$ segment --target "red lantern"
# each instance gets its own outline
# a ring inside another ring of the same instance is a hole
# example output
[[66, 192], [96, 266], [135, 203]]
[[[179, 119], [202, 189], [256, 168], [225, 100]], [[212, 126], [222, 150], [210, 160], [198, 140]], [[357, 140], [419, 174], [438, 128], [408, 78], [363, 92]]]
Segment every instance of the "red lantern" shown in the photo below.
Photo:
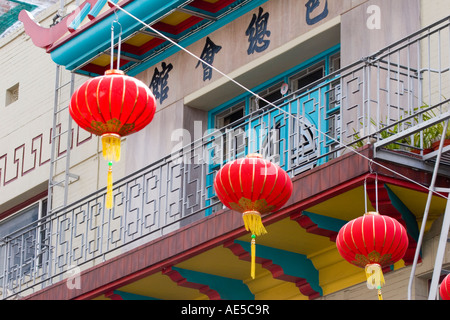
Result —
[[439, 291], [440, 293], [441, 299], [446, 300], [450, 300], [450, 274], [448, 274], [443, 280], [440, 285]]
[[142, 129], [151, 122], [156, 110], [156, 100], [149, 88], [141, 81], [126, 75], [120, 70], [107, 70], [105, 75], [93, 78], [87, 81], [76, 90], [72, 96], [69, 107], [69, 111], [74, 121], [82, 128], [94, 134], [102, 137], [103, 156], [108, 162], [109, 167], [108, 174], [108, 188], [106, 206], [112, 208], [112, 161], [120, 161], [120, 142], [122, 137], [138, 131]]
[[381, 298], [381, 287], [384, 283], [382, 268], [389, 266], [403, 258], [408, 246], [408, 238], [406, 230], [398, 221], [388, 216], [381, 215], [376, 212], [369, 212], [345, 224], [339, 231], [336, 241], [337, 248], [342, 257], [355, 266], [366, 268], [367, 284], [370, 289], [377, 288], [380, 300]]
[[218, 171], [214, 180], [214, 188], [218, 197], [223, 204], [231, 209], [242, 213], [244, 223], [246, 230], [252, 232], [252, 240], [251, 244], [252, 258], [251, 276], [254, 278], [255, 270], [255, 237], [267, 233], [261, 219], [262, 215], [275, 211], [281, 208], [291, 196], [293, 187], [291, 179], [285, 171], [278, 166], [264, 159], [259, 154], [251, 154], [244, 158], [238, 159], [226, 164]]

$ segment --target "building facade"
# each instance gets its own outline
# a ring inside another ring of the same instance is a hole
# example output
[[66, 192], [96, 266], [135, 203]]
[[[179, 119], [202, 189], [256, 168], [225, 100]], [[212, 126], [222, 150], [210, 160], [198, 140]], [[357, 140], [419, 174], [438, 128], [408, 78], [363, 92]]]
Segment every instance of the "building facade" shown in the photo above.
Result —
[[[446, 1], [402, 0], [333, 0], [206, 0], [184, 1], [127, 0], [116, 2], [87, 0], [79, 3], [54, 4], [34, 15], [31, 7], [18, 13], [19, 26], [0, 39], [1, 64], [6, 76], [1, 78], [0, 108], [5, 125], [0, 128], [0, 260], [0, 281], [3, 299], [133, 299], [194, 300], [219, 299], [242, 300], [377, 299], [376, 292], [367, 288], [364, 270], [347, 263], [336, 250], [336, 237], [343, 224], [372, 210], [397, 219], [408, 231], [409, 247], [403, 259], [385, 270], [386, 285], [382, 288], [384, 299], [416, 299], [439, 298], [435, 291], [450, 265], [450, 249], [440, 244], [448, 235], [446, 208], [450, 173], [446, 163], [446, 146], [431, 151], [431, 142], [440, 141], [448, 117], [450, 31]], [[154, 119], [146, 128], [122, 139], [122, 160], [114, 165], [114, 208], [105, 208], [107, 166], [99, 138], [77, 127], [66, 110], [73, 90], [91, 77], [103, 75], [113, 65], [150, 86], [158, 105]], [[250, 239], [239, 214], [223, 207], [214, 193], [213, 182], [216, 171], [227, 162], [256, 152], [289, 172], [295, 189], [285, 207], [262, 218], [269, 234], [258, 238], [256, 278], [250, 278]]]

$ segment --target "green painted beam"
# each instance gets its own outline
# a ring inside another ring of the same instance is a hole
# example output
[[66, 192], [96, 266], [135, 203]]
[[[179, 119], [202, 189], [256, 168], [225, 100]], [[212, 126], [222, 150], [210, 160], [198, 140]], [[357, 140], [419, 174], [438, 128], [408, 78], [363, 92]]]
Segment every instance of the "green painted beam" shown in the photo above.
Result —
[[114, 290], [113, 293], [120, 296], [124, 300], [160, 300], [155, 298], [141, 295], [137, 294], [130, 293], [117, 290]]
[[[305, 255], [275, 248], [256, 244], [256, 256], [265, 259], [270, 260], [275, 264], [281, 267], [286, 275], [304, 279], [308, 282], [312, 289], [321, 295], [323, 295], [323, 291], [319, 284], [319, 272], [310, 260]], [[251, 246], [250, 242], [235, 240], [235, 242], [241, 245], [247, 252], [251, 252]]]
[[246, 284], [241, 280], [224, 277], [219, 276], [191, 270], [183, 269], [176, 267], [171, 268], [176, 271], [183, 277], [190, 282], [206, 285], [211, 289], [217, 291], [222, 299], [227, 300], [254, 300], [254, 296]]
[[349, 221], [334, 218], [306, 211], [302, 211], [302, 214], [310, 218], [319, 228], [337, 232], [341, 231], [339, 230]]
[[406, 224], [406, 228], [410, 236], [417, 242], [419, 235], [419, 230], [415, 215], [410, 211], [407, 207], [389, 187], [384, 183], [384, 187], [387, 191], [392, 204], [395, 208], [401, 215]]

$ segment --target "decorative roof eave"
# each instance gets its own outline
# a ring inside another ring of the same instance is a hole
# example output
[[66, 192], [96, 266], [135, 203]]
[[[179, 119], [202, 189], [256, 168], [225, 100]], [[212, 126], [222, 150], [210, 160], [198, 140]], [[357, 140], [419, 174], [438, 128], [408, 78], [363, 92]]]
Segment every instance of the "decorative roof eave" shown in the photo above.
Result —
[[[49, 28], [45, 28], [40, 26], [34, 21], [29, 13], [25, 11], [20, 12], [19, 18], [24, 24], [26, 33], [31, 37], [36, 46], [46, 49], [51, 55], [54, 62], [71, 70], [87, 61], [98, 53], [104, 51], [110, 46], [111, 40], [111, 23], [115, 19], [114, 8], [111, 4], [108, 9], [96, 17], [92, 14], [95, 12], [99, 13], [98, 3], [107, 4], [107, 0], [86, 0], [75, 10], [56, 25]], [[138, 18], [145, 22], [154, 21], [160, 18], [175, 8], [189, 1], [183, 0], [177, 0], [167, 1], [161, 6], [161, 1], [151, 0], [142, 1], [130, 0], [124, 0], [118, 4]], [[131, 17], [120, 12], [117, 12], [122, 30], [122, 38], [126, 37], [136, 30], [142, 28], [139, 22]], [[83, 23], [87, 18], [89, 21]]]
[[[48, 28], [40, 26], [34, 19], [33, 15], [29, 12], [23, 9], [19, 14], [19, 20], [24, 24], [25, 32], [29, 35], [36, 46], [45, 49], [49, 53], [68, 41], [74, 38], [79, 34], [113, 13], [113, 9], [112, 8], [98, 16], [90, 13], [92, 11], [102, 2], [106, 4], [108, 0], [86, 0], [79, 6], [66, 16], [61, 19], [57, 24], [53, 25]], [[89, 21], [81, 25], [78, 22], [78, 28], [74, 28], [73, 25], [86, 10], [89, 14]], [[127, 3], [134, 0], [124, 0], [121, 4], [123, 7]]]
[[[48, 28], [42, 27], [36, 22], [29, 12], [23, 10], [18, 17], [24, 24], [25, 32], [29, 35], [36, 46], [43, 48], [50, 54], [53, 61], [71, 71], [94, 76], [102, 74], [109, 68], [106, 64], [105, 56], [109, 56], [111, 52], [111, 28], [115, 20], [119, 20], [121, 31], [120, 35], [123, 45], [121, 51], [120, 68], [127, 73], [136, 72], [148, 67], [148, 59], [151, 63], [155, 55], [160, 56], [174, 53], [170, 39], [174, 42], [183, 41], [184, 46], [191, 43], [229, 22], [267, 0], [218, 0], [214, 3], [202, 0], [170, 0], [163, 2], [155, 0], [98, 0], [85, 0], [77, 9], [62, 19], [59, 23]], [[125, 43], [139, 33], [146, 33], [152, 39], [138, 47]], [[118, 44], [119, 32], [114, 31], [114, 44]], [[177, 19], [182, 20], [174, 24], [170, 24]], [[117, 2], [117, 6], [125, 10], [118, 9], [115, 4]], [[158, 30], [159, 34], [151, 31]], [[169, 23], [164, 22], [167, 17]], [[183, 20], [186, 16], [190, 17]]]

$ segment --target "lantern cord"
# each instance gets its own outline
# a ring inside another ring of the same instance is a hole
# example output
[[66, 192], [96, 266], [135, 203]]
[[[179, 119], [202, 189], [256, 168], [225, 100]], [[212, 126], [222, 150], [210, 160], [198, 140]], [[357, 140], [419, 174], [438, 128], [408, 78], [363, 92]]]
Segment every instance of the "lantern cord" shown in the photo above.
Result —
[[[110, 0], [107, 1], [111, 6], [120, 10], [146, 27], [186, 53], [193, 57], [206, 66], [212, 69], [255, 97], [290, 117], [295, 117], [295, 116], [271, 102], [260, 96], [234, 79], [229, 76], [212, 65], [194, 54], [162, 33], [124, 9]], [[341, 141], [334, 138], [314, 126], [311, 126], [305, 123], [303, 119], [296, 117], [295, 119], [310, 128], [311, 128], [321, 135], [340, 145], [342, 147], [356, 154], [365, 159], [370, 163], [374, 163], [378, 166], [388, 171], [405, 179], [406, 180], [440, 196], [443, 198], [448, 199], [448, 197], [419, 183], [413, 179], [403, 175], [402, 174], [371, 159], [352, 148], [346, 145]]]
[[375, 203], [376, 209], [375, 207], [376, 212], [379, 212], [378, 205], [378, 182], [377, 175], [376, 171], [375, 173], [372, 172], [371, 167], [370, 169], [371, 173], [367, 174], [364, 180], [364, 193], [365, 199], [364, 197], [365, 203], [365, 212], [368, 212], [367, 199], [367, 178], [371, 175], [373, 174], [375, 175]]
[[117, 10], [114, 10], [114, 12], [116, 17], [117, 18], [112, 21], [111, 26], [111, 50], [110, 65], [111, 69], [114, 69], [113, 63], [114, 59], [114, 34], [115, 36], [114, 29], [114, 25], [116, 22], [119, 26], [119, 30], [118, 47], [117, 61], [117, 65], [116, 69], [118, 69], [119, 71], [120, 65], [120, 61], [121, 43], [122, 27], [118, 20]]

